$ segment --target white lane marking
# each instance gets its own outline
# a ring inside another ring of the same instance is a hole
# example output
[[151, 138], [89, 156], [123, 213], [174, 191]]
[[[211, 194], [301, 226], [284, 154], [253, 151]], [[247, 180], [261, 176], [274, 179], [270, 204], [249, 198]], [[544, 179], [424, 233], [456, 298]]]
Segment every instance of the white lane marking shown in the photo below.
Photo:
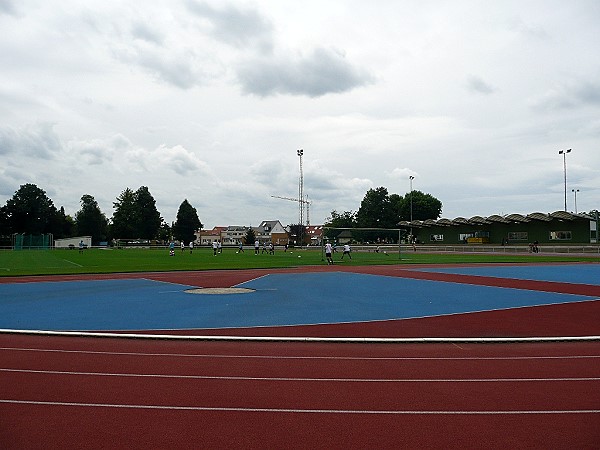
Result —
[[63, 258], [62, 260], [69, 263], [74, 265], [78, 267], [83, 267], [83, 265], [77, 263]]
[[364, 357], [342, 356], [290, 356], [268, 355], [238, 355], [204, 354], [156, 353], [132, 352], [119, 352], [79, 350], [52, 349], [30, 348], [8, 347], [0, 347], [0, 351], [11, 351], [84, 354], [118, 356], [168, 357], [197, 358], [268, 359], [295, 360], [350, 360], [354, 361], [358, 360], [373, 361], [387, 360], [392, 361], [436, 361], [495, 360], [529, 360], [596, 359], [600, 358], [600, 355], [574, 355], [552, 356], [517, 356], [495, 357], [477, 357], [473, 356], [469, 357]]
[[482, 410], [411, 410], [353, 410], [331, 409], [304, 409], [282, 408], [255, 408], [233, 407], [210, 407], [196, 406], [162, 405], [121, 404], [99, 403], [91, 403], [48, 401], [22, 400], [0, 399], [0, 403], [28, 405], [47, 406], [89, 407], [98, 408], [117, 408], [163, 410], [205, 411], [224, 412], [253, 412], [276, 413], [327, 414], [368, 414], [391, 415], [513, 415], [536, 414], [599, 414], [600, 410]]
[[0, 368], [0, 372], [24, 373], [35, 374], [62, 375], [116, 377], [176, 379], [224, 380], [231, 381], [275, 381], [328, 382], [379, 383], [458, 383], [465, 382], [474, 383], [497, 382], [530, 382], [583, 381], [600, 381], [600, 377], [573, 377], [551, 378], [489, 378], [467, 379], [380, 379], [346, 378], [319, 378], [297, 377], [260, 377], [238, 376], [217, 376], [195, 375], [129, 373], [93, 372], [41, 370], [4, 368]]

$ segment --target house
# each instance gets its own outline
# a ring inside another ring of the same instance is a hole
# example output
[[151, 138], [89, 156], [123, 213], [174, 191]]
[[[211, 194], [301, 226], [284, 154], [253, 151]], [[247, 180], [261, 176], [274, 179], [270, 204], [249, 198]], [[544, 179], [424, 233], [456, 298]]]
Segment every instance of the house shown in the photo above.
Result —
[[249, 228], [245, 226], [229, 226], [221, 232], [221, 240], [223, 245], [229, 245], [236, 246], [243, 242]]
[[196, 237], [196, 242], [200, 244], [200, 245], [204, 245], [211, 246], [213, 242], [218, 241], [222, 239], [222, 234], [228, 227], [215, 227], [211, 230], [200, 230], [195, 233]]
[[264, 221], [257, 227], [253, 228], [257, 239], [262, 243], [265, 242], [271, 242], [275, 245], [284, 245], [288, 243], [289, 237], [287, 232], [284, 226], [277, 220], [272, 220], [270, 221]]
[[314, 246], [319, 246], [322, 244], [323, 236], [323, 225], [310, 225], [305, 227], [305, 232], [306, 240], [308, 240], [309, 245]]

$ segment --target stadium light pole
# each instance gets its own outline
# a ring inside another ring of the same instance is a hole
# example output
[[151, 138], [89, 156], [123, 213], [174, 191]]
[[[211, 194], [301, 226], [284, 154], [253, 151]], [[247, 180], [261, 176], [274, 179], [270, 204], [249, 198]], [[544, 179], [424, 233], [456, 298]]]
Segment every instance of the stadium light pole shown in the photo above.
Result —
[[572, 189], [572, 191], [574, 194], [574, 200], [575, 214], [577, 214], [577, 193], [581, 190], [577, 189]]
[[410, 231], [410, 235], [411, 241], [413, 238], [413, 231], [412, 227], [413, 215], [413, 192], [412, 181], [414, 180], [414, 176], [410, 175], [412, 176], [409, 176], [410, 190], [410, 218], [411, 224]]
[[567, 177], [566, 154], [571, 152], [572, 150], [573, 149], [568, 149], [566, 150], [559, 150], [559, 155], [563, 155], [563, 160], [564, 182], [564, 211], [567, 212]]
[[304, 196], [303, 191], [303, 166], [302, 162], [304, 150], [302, 149], [297, 150], [297, 155], [299, 158], [300, 177], [299, 178], [299, 192], [298, 196], [299, 210], [299, 223], [300, 231], [299, 229], [300, 239], [300, 249], [303, 245], [303, 208], [304, 210], [303, 200]]

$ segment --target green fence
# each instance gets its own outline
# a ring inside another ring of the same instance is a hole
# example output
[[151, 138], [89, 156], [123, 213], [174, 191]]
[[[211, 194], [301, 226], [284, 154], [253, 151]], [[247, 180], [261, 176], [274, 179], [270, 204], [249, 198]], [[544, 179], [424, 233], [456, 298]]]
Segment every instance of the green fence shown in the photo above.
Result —
[[53, 245], [53, 235], [50, 233], [46, 234], [41, 234], [37, 235], [27, 234], [13, 234], [13, 242], [12, 246], [14, 250], [31, 249], [50, 249]]

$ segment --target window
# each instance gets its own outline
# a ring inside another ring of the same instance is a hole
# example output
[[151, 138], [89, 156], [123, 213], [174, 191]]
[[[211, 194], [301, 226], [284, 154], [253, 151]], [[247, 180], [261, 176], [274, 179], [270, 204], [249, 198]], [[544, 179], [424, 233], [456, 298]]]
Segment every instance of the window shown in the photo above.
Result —
[[550, 240], [571, 240], [572, 238], [572, 232], [570, 231], [551, 231], [550, 234]]
[[525, 241], [528, 240], [528, 232], [509, 232], [508, 235], [508, 239], [511, 240], [521, 240]]
[[443, 241], [444, 239], [444, 235], [442, 234], [434, 234], [430, 235], [430, 241], [437, 242]]

